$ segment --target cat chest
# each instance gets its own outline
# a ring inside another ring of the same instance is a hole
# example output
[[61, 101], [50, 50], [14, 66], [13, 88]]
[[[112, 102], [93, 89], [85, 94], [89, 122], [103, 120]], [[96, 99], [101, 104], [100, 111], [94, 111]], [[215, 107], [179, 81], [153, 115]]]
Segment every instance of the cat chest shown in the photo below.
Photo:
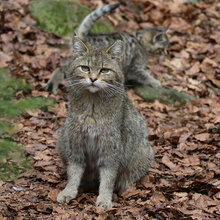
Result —
[[75, 124], [74, 129], [78, 131], [74, 133], [76, 133], [80, 144], [82, 148], [83, 146], [83, 151], [86, 158], [92, 158], [92, 160], [98, 160], [105, 156], [107, 148], [105, 147], [109, 145], [110, 138], [111, 139], [114, 137], [113, 132], [110, 125], [105, 123], [106, 120], [98, 119], [94, 117], [92, 117], [86, 116], [88, 117], [81, 118], [77, 121], [79, 122]]
[[85, 137], [85, 141], [84, 150], [85, 158], [87, 166], [88, 166], [92, 169], [94, 169], [98, 166], [98, 162], [100, 157], [100, 148], [99, 139], [96, 135], [96, 133], [88, 133]]
[[96, 132], [90, 132], [85, 135], [85, 144], [84, 149], [85, 147], [84, 151], [88, 157], [92, 157], [100, 155], [99, 154], [99, 139]]

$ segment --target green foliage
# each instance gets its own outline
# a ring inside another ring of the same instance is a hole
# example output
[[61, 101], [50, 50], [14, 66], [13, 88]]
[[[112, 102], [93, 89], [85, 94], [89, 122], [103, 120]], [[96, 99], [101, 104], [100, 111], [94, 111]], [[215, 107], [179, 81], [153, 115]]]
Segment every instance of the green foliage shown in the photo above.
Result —
[[187, 0], [187, 3], [197, 3], [201, 0]]
[[0, 180], [4, 181], [10, 178], [10, 179], [14, 179], [20, 174], [26, 171], [31, 168], [30, 162], [29, 161], [25, 156], [24, 152], [21, 147], [14, 142], [4, 139], [0, 139]]
[[41, 109], [45, 111], [46, 111], [48, 106], [52, 106], [54, 105], [54, 101], [51, 99], [47, 99], [36, 97], [28, 97], [23, 99], [17, 100], [5, 100], [1, 101], [2, 105], [0, 107], [0, 115], [4, 117], [6, 117], [10, 119], [14, 118], [23, 112], [28, 109], [32, 110]]
[[165, 104], [172, 104], [176, 102], [178, 102], [182, 105], [185, 105], [187, 101], [195, 99], [190, 95], [182, 92], [179, 92], [173, 89], [163, 88], [154, 88], [147, 86], [138, 86], [133, 90], [146, 101], [148, 102], [152, 102], [156, 100], [156, 99]]
[[5, 68], [0, 68], [0, 100], [4, 99], [5, 100], [10, 100], [12, 96], [14, 96], [15, 93], [19, 91], [24, 91], [22, 92], [27, 93], [30, 88], [31, 88], [29, 84], [23, 79], [12, 77], [11, 76], [9, 70]]
[[9, 71], [5, 68], [0, 68], [0, 103], [1, 101], [0, 110], [0, 117], [6, 117], [9, 119], [15, 118], [17, 116], [27, 109], [35, 110], [36, 109], [40, 109], [47, 110], [47, 106], [51, 106], [55, 104], [54, 103], [52, 99], [47, 99], [36, 97], [29, 97], [17, 100], [13, 100], [13, 96], [15, 96], [16, 92], [21, 91], [24, 93], [28, 92], [29, 89], [30, 91], [30, 85], [23, 79], [12, 77], [11, 76]]
[[16, 129], [14, 127], [11, 122], [7, 121], [0, 121], [0, 136], [5, 137], [6, 135], [6, 137], [10, 136], [9, 137], [15, 134], [16, 133]]
[[[38, 26], [44, 30], [48, 31], [52, 31], [58, 35], [65, 37], [70, 37], [70, 35], [74, 30], [81, 22], [91, 11], [89, 8], [75, 1], [61, 0], [38, 0], [30, 2], [30, 9], [33, 14]], [[92, 32], [96, 33], [101, 32], [112, 32], [112, 28], [108, 25], [101, 21], [99, 21], [93, 26]]]
[[31, 110], [42, 109], [46, 111], [48, 106], [53, 106], [55, 102], [51, 99], [47, 99], [38, 97], [27, 97], [20, 99], [14, 99], [16, 92], [21, 92], [24, 94], [28, 93], [31, 87], [25, 80], [20, 78], [12, 77], [8, 69], [4, 68], [0, 68], [0, 131], [0, 180], [14, 179], [21, 173], [25, 171], [31, 167], [29, 161], [27, 160], [21, 147], [14, 142], [12, 138], [17, 132], [16, 126], [14, 126], [16, 117], [26, 110]]

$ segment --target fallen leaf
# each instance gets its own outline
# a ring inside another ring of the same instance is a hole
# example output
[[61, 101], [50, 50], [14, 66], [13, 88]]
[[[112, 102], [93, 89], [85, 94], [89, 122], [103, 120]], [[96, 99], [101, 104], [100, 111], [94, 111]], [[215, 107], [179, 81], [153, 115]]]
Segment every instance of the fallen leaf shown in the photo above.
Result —
[[133, 196], [138, 195], [140, 192], [141, 191], [137, 189], [135, 185], [133, 185], [129, 187], [122, 193], [122, 197], [125, 199], [126, 199]]
[[200, 62], [195, 62], [197, 63], [193, 64], [193, 66], [185, 72], [187, 76], [188, 75], [192, 76], [198, 74], [200, 70]]
[[191, 132], [187, 133], [184, 133], [180, 135], [179, 139], [179, 143], [182, 143], [186, 141], [192, 134]]
[[204, 142], [209, 140], [210, 134], [208, 133], [200, 133], [202, 134], [198, 134], [194, 136], [197, 140]]
[[57, 196], [60, 191], [61, 190], [55, 189], [51, 189], [48, 194], [48, 198], [54, 202], [57, 202]]
[[170, 161], [170, 159], [168, 155], [164, 155], [162, 159], [162, 163], [166, 165], [168, 168], [172, 170], [176, 170], [177, 168], [177, 167], [174, 163]]
[[0, 67], [7, 67], [8, 66], [8, 62], [12, 60], [12, 57], [8, 55], [1, 51], [0, 52]]

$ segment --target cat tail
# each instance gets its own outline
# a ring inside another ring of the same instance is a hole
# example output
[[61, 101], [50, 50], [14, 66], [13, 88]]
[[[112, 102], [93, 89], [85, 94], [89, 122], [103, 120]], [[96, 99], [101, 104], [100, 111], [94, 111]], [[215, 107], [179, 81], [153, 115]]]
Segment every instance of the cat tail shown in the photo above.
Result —
[[116, 4], [110, 4], [96, 10], [92, 12], [84, 18], [84, 19], [79, 26], [75, 32], [75, 35], [79, 37], [80, 38], [86, 37], [89, 33], [92, 27], [97, 20], [102, 16], [107, 13], [112, 11], [118, 7], [119, 7], [120, 4], [118, 3], [114, 3]]

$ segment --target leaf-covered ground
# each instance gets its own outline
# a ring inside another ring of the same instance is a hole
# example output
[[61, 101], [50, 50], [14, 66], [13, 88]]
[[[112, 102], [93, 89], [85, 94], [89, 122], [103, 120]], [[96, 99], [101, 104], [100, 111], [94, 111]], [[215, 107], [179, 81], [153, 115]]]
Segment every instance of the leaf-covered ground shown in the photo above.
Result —
[[[187, 3], [183, 0], [158, 0], [128, 1], [120, 0], [121, 5], [115, 14], [108, 17], [117, 30], [130, 32], [135, 29], [141, 29], [154, 25], [170, 27], [169, 35], [171, 44], [169, 50], [169, 56], [161, 63], [155, 62], [148, 65], [153, 75], [161, 81], [163, 86], [193, 95], [196, 99], [183, 106], [177, 103], [168, 106], [156, 101], [152, 103], [145, 102], [135, 94], [132, 88], [128, 89], [128, 95], [132, 102], [141, 112], [145, 118], [149, 129], [149, 138], [155, 152], [156, 159], [148, 174], [138, 183], [130, 187], [123, 194], [113, 194], [113, 208], [103, 215], [94, 205], [98, 192], [81, 192], [77, 198], [68, 205], [61, 205], [56, 202], [57, 193], [65, 186], [66, 182], [61, 163], [55, 152], [56, 137], [55, 132], [63, 123], [66, 112], [66, 94], [65, 87], [61, 85], [58, 96], [51, 95], [44, 91], [44, 87], [52, 71], [60, 65], [62, 58], [68, 56], [68, 50], [62, 50], [57, 46], [68, 42], [55, 35], [44, 32], [38, 29], [35, 22], [28, 9], [29, 0], [10, 0], [0, 2], [0, 66], [9, 66], [13, 75], [22, 77], [28, 80], [33, 87], [31, 96], [42, 97], [52, 96], [56, 101], [56, 107], [50, 109], [46, 112], [40, 110], [36, 112], [28, 111], [19, 118], [19, 123], [23, 125], [14, 140], [23, 145], [33, 165], [34, 169], [29, 172], [22, 174], [18, 180], [9, 182], [0, 181], [0, 219], [129, 219], [220, 219], [220, 183], [219, 176], [220, 154], [219, 150], [220, 142], [220, 44], [220, 5], [217, 0], [201, 1], [194, 3]], [[94, 8], [113, 1], [93, 1], [81, 0], [85, 5]]]

